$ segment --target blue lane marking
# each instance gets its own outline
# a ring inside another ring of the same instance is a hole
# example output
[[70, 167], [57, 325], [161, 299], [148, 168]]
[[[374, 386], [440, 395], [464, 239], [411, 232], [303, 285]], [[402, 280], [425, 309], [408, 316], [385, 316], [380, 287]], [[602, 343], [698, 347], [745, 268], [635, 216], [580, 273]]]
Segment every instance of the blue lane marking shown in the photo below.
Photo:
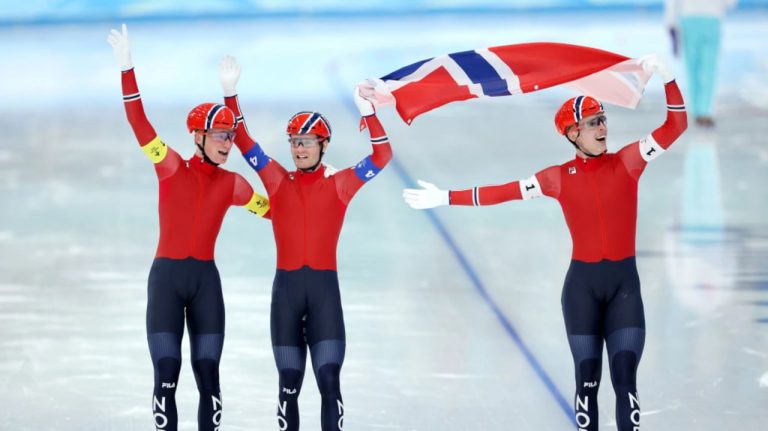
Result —
[[[433, 210], [422, 210], [443, 239], [456, 258], [475, 289], [489, 307], [507, 333], [520, 350], [529, 364], [568, 418], [571, 423], [576, 424], [573, 410], [570, 403], [560, 392], [548, 374], [520, 336], [510, 321], [503, 313], [488, 292], [474, 269], [441, 221]], [[358, 116], [358, 111], [352, 99], [338, 75], [332, 71], [328, 71], [328, 77], [334, 86], [339, 97], [345, 106], [353, 115]], [[394, 155], [389, 164], [396, 172], [406, 187], [413, 187], [416, 183], [411, 176]]]

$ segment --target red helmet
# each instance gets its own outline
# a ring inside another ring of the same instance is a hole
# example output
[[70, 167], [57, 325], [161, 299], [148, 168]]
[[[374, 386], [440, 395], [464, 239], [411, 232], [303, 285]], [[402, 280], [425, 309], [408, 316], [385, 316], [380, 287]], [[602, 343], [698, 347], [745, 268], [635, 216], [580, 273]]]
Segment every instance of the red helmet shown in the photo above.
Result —
[[568, 128], [576, 124], [583, 118], [604, 112], [603, 105], [593, 97], [581, 95], [567, 100], [560, 108], [556, 114], [555, 119], [555, 125], [557, 130], [561, 135], [565, 135]]
[[236, 118], [234, 112], [229, 108], [221, 104], [209, 103], [203, 103], [192, 109], [188, 115], [187, 120], [187, 125], [189, 132], [196, 130], [207, 130], [215, 128], [226, 129], [233, 129], [236, 125]]
[[318, 112], [307, 111], [303, 111], [296, 114], [289, 120], [286, 131], [289, 134], [314, 134], [320, 137], [330, 140], [331, 134], [331, 128], [329, 123], [323, 115]]

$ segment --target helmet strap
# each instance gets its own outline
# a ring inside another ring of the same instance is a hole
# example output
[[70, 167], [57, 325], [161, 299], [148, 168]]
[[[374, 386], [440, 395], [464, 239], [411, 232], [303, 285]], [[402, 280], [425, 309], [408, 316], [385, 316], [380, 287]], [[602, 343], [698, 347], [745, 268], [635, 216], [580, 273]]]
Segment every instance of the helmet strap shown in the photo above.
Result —
[[214, 166], [219, 166], [219, 164], [214, 162], [213, 160], [208, 157], [206, 153], [205, 148], [206, 135], [204, 133], [202, 141], [202, 145], [196, 143], [197, 146], [200, 150], [203, 156], [203, 160], [208, 163]]

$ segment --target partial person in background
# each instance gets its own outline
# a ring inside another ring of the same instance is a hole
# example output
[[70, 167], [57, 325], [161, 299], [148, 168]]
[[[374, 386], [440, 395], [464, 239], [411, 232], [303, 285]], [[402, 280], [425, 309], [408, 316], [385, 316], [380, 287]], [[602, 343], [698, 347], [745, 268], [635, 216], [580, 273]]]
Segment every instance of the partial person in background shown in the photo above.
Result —
[[206, 103], [197, 106], [188, 115], [187, 126], [194, 139], [196, 150], [191, 158], [184, 160], [161, 140], [145, 115], [133, 68], [126, 25], [122, 25], [122, 32], [112, 29], [108, 37], [122, 70], [122, 91], [126, 115], [142, 150], [154, 165], [159, 184], [159, 203], [160, 235], [158, 246], [149, 275], [146, 319], [148, 344], [154, 369], [153, 413], [155, 430], [177, 431], [178, 423], [175, 395], [181, 364], [181, 344], [184, 330], [185, 318], [190, 338], [192, 367], [199, 392], [198, 427], [199, 431], [212, 431], [220, 429], [222, 417], [222, 402], [219, 378], [219, 366], [224, 340], [225, 311], [220, 278], [214, 259], [214, 246], [226, 211], [231, 205], [243, 206], [259, 216], [268, 216], [269, 204], [266, 198], [257, 194], [241, 175], [218, 167], [227, 161], [235, 133], [236, 117], [230, 109], [220, 104]]
[[345, 355], [346, 339], [336, 260], [337, 245], [347, 208], [355, 194], [384, 168], [393, 156], [389, 141], [371, 103], [355, 89], [353, 99], [362, 117], [361, 124], [369, 129], [372, 152], [354, 166], [333, 173], [322, 161], [331, 139], [331, 128], [326, 118], [318, 112], [302, 111], [290, 118], [286, 130], [288, 146], [296, 170], [289, 171], [265, 153], [262, 148], [250, 135], [242, 118], [236, 91], [241, 69], [232, 57], [227, 56], [220, 65], [220, 79], [226, 103], [238, 116], [235, 142], [250, 166], [254, 169], [264, 184], [270, 199], [274, 234], [277, 251], [277, 266], [272, 291], [270, 324], [273, 353], [279, 375], [278, 426], [281, 431], [297, 431], [299, 427], [298, 399], [303, 381], [308, 347], [316, 380], [321, 396], [321, 430], [326, 431], [339, 431], [343, 430], [344, 410], [340, 386], [340, 373]]
[[688, 126], [682, 97], [672, 74], [654, 55], [639, 60], [644, 69], [659, 74], [664, 82], [667, 106], [665, 122], [645, 138], [626, 145], [615, 153], [607, 152], [607, 119], [601, 103], [589, 96], [578, 96], [565, 102], [555, 116], [556, 128], [576, 150], [575, 158], [563, 164], [549, 167], [524, 180], [457, 191], [440, 190], [432, 184], [420, 181], [421, 189], [404, 189], [404, 199], [412, 208], [423, 209], [446, 205], [493, 205], [509, 201], [548, 196], [559, 202], [572, 238], [573, 247], [572, 260], [565, 279], [561, 299], [564, 321], [575, 369], [576, 389], [574, 401], [575, 421], [581, 431], [598, 431], [598, 390], [601, 381], [603, 346], [607, 347], [611, 379], [616, 397], [616, 420], [619, 431], [638, 431], [640, 421], [640, 406], [636, 378], [645, 340], [645, 317], [635, 256], [638, 182], [648, 163], [665, 152]]
[[677, 58], [682, 50], [688, 79], [687, 86], [690, 101], [689, 105], [697, 125], [705, 127], [714, 127], [713, 110], [715, 96], [719, 54], [721, 43], [721, 29], [726, 10], [735, 6], [737, 0], [665, 0], [665, 18], [672, 41], [673, 52]]

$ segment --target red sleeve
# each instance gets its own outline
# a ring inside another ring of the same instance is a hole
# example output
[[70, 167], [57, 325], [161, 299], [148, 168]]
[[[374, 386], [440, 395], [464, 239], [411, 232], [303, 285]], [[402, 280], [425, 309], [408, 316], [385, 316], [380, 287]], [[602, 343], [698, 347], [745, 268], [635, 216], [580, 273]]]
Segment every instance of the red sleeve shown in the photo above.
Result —
[[134, 69], [130, 69], [122, 72], [122, 88], [123, 98], [126, 115], [136, 137], [142, 147], [154, 139], [158, 135], [146, 117], [137, 84]]
[[392, 150], [386, 132], [375, 114], [362, 118], [363, 124], [362, 128], [367, 127], [369, 131], [372, 148], [372, 153], [359, 162], [354, 168], [349, 168], [342, 171], [335, 175], [336, 187], [339, 198], [344, 204], [348, 204], [356, 192], [367, 182], [374, 178], [389, 162], [392, 158]]
[[558, 165], [543, 170], [528, 179], [510, 182], [505, 184], [476, 187], [471, 189], [449, 192], [449, 199], [450, 205], [469, 205], [476, 206], [493, 205], [514, 200], [526, 200], [541, 196], [558, 197], [560, 188], [560, 175]]
[[653, 138], [662, 148], [667, 149], [687, 129], [687, 115], [684, 104], [684, 101], [677, 83], [673, 80], [665, 85], [665, 89], [667, 108], [667, 115], [664, 123], [652, 133]]
[[561, 186], [561, 166], [556, 165], [547, 168], [539, 172], [535, 175], [541, 187], [542, 195], [557, 199], [559, 198]]
[[385, 131], [383, 127], [375, 114], [362, 118], [369, 130], [372, 147], [371, 162], [380, 170], [386, 166], [392, 158], [392, 149]]
[[642, 156], [640, 150], [640, 141], [636, 141], [622, 148], [618, 153], [618, 155], [629, 175], [636, 180], [638, 180], [648, 163]]
[[253, 195], [253, 190], [249, 183], [240, 175], [234, 172], [234, 181], [232, 201], [232, 205], [241, 206], [245, 205], [249, 202]]
[[127, 118], [140, 145], [147, 155], [153, 162], [159, 179], [165, 178], [174, 173], [182, 161], [179, 155], [159, 139], [154, 129], [146, 117], [135, 77], [134, 68], [122, 72], [121, 79], [124, 106]]
[[234, 175], [233, 188], [232, 205], [240, 206], [244, 206], [251, 212], [258, 215], [262, 218], [271, 220], [271, 210], [268, 209], [266, 213], [262, 214], [259, 212], [257, 208], [252, 206], [252, 200], [258, 198], [263, 198], [262, 196], [255, 192], [247, 181], [240, 175], [236, 173], [231, 173]]
[[454, 191], [449, 191], [449, 199], [450, 205], [470, 205], [474, 206], [487, 205], [493, 205], [508, 201], [522, 199], [519, 181], [514, 181], [500, 185], [494, 185], [475, 187], [471, 189]]
[[239, 104], [237, 96], [225, 97], [225, 102], [226, 106], [233, 110], [237, 119], [235, 143], [248, 163], [258, 174], [264, 185], [268, 195], [272, 196], [279, 186], [287, 172], [280, 164], [272, 159], [264, 152], [259, 144], [251, 138], [244, 120]]
[[665, 84], [667, 114], [665, 122], [646, 137], [622, 148], [618, 154], [629, 175], [636, 180], [640, 177], [648, 163], [660, 155], [676, 141], [687, 128], [687, 116], [682, 96], [675, 80]]
[[225, 97], [225, 105], [231, 109], [235, 114], [237, 121], [235, 143], [243, 155], [244, 154], [248, 153], [256, 143], [250, 135], [245, 124], [239, 104], [238, 96]]

